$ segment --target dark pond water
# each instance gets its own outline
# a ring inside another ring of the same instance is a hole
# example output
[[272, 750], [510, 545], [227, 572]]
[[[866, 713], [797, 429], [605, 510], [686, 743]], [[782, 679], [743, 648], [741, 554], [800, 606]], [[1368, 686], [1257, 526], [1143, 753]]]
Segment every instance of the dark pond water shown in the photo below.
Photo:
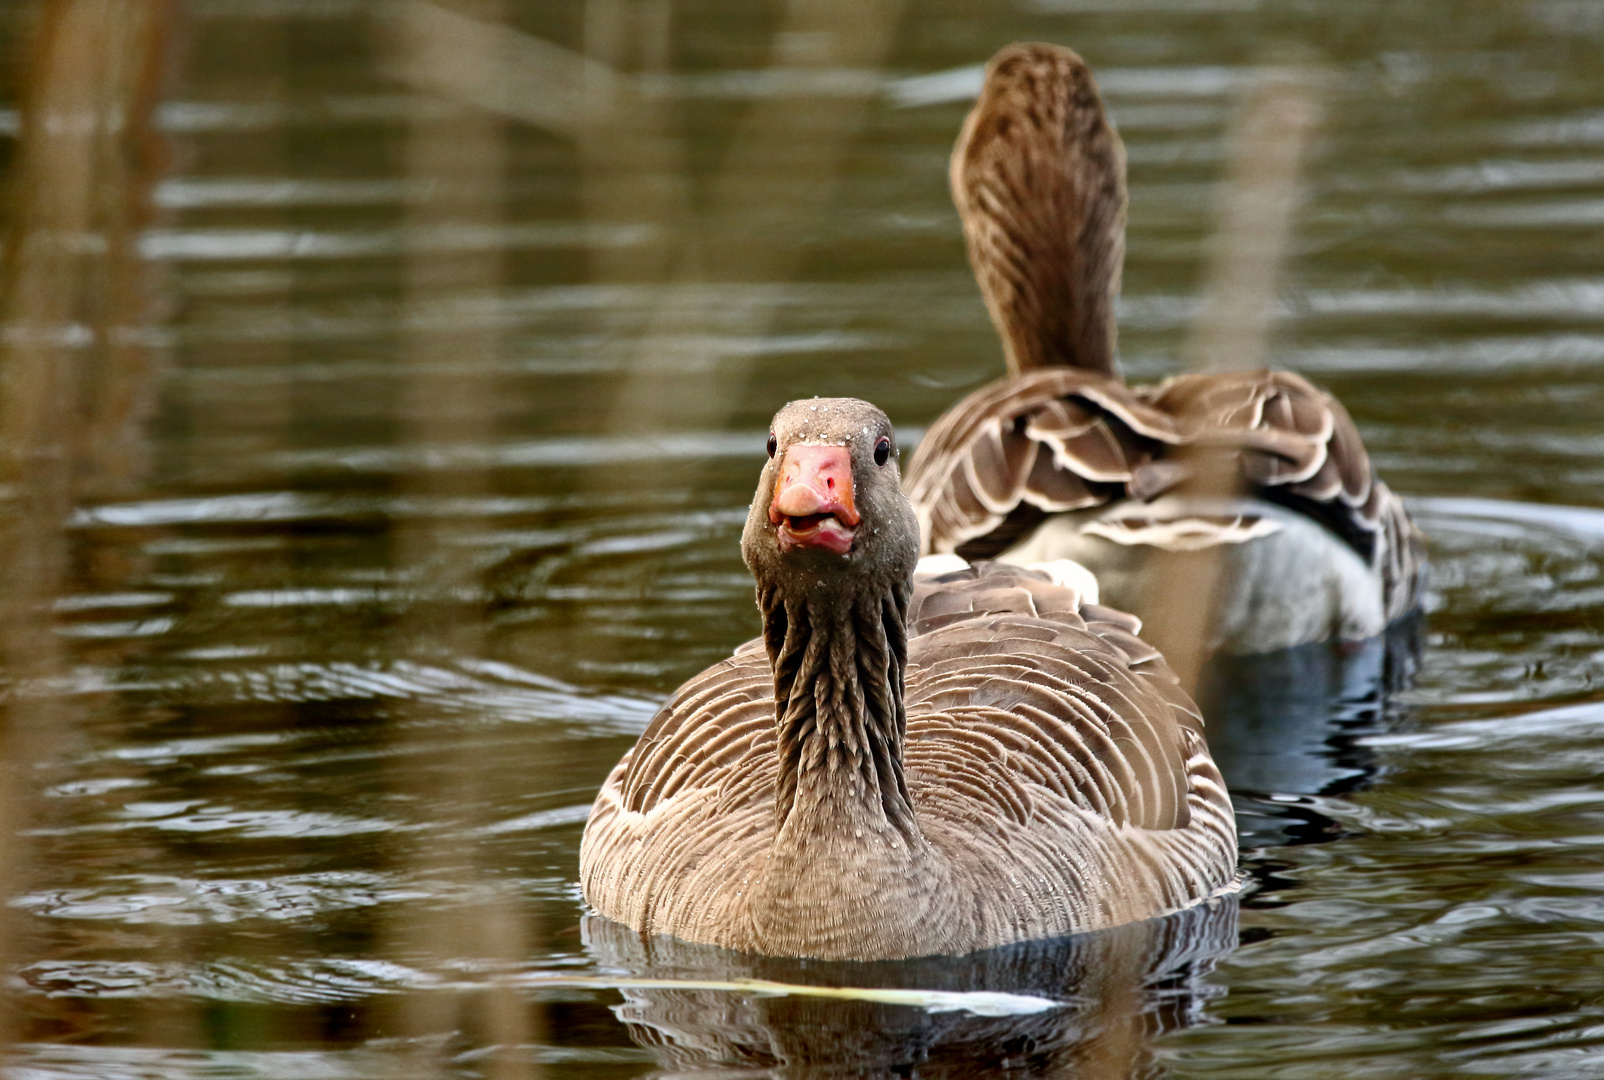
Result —
[[[11, 1075], [19, 1077], [263, 1077], [1001, 1074], [1208, 1077], [1604, 1077], [1604, 157], [1604, 5], [1586, 0], [907, 0], [593, 0], [484, 5], [469, 14], [516, 28], [513, 40], [431, 8], [362, 0], [190, 0], [170, 12], [172, 75], [154, 116], [167, 146], [138, 248], [147, 306], [128, 357], [152, 403], [136, 439], [144, 460], [111, 496], [83, 499], [62, 536], [67, 568], [57, 604], [58, 676], [20, 691], [63, 707], [31, 815], [32, 866], [15, 890]], [[1430, 537], [1433, 580], [1418, 667], [1404, 640], [1305, 652], [1216, 669], [1209, 730], [1237, 801], [1248, 884], [1240, 899], [1178, 920], [977, 959], [851, 969], [743, 961], [583, 926], [575, 862], [593, 791], [669, 690], [757, 629], [736, 542], [772, 411], [791, 397], [821, 393], [870, 397], [913, 433], [1001, 366], [945, 189], [945, 158], [987, 55], [1022, 37], [1071, 43], [1094, 64], [1129, 150], [1132, 195], [1120, 349], [1132, 379], [1180, 370], [1236, 102], [1260, 63], [1289, 56], [1326, 65], [1325, 128], [1309, 165], [1272, 355], [1337, 392]], [[620, 983], [624, 978], [781, 981], [1035, 994], [1063, 1007], [1019, 1015]]]

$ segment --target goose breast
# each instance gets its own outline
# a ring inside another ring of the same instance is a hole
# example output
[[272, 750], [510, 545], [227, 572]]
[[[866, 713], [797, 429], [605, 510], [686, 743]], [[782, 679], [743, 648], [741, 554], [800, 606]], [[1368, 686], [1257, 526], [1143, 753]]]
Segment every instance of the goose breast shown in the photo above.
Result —
[[[1152, 918], [1193, 904], [1235, 882], [1235, 831], [1229, 799], [1204, 742], [1202, 719], [1160, 655], [1138, 637], [1139, 622], [1129, 615], [1085, 601], [1081, 592], [1050, 572], [995, 563], [918, 576], [909, 608], [904, 755], [907, 785], [928, 848], [879, 861], [889, 880], [867, 882], [865, 893], [895, 893], [912, 882], [944, 936], [920, 952], [957, 952]], [[605, 783], [587, 825], [580, 865], [586, 897], [599, 912], [644, 931], [757, 952], [779, 952], [749, 917], [750, 897], [763, 882], [775, 843], [778, 761], [771, 666], [761, 641], [752, 641], [678, 690]], [[823, 867], [804, 884], [822, 906], [854, 890]]]

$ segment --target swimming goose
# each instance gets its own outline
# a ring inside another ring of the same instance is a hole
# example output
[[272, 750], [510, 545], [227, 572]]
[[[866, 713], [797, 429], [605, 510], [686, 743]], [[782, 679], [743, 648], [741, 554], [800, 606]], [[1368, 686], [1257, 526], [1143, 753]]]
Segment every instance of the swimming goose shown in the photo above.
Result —
[[741, 546], [755, 580], [763, 635], [680, 687], [605, 781], [586, 824], [579, 861], [584, 896], [597, 912], [639, 931], [768, 955], [861, 960], [952, 954], [1142, 920], [1193, 905], [1234, 883], [1236, 843], [1230, 803], [1204, 742], [1202, 719], [1159, 654], [1137, 637], [1135, 618], [1090, 602], [1091, 580], [1077, 567], [970, 566], [951, 556], [920, 572], [918, 520], [900, 485], [894, 430], [882, 411], [850, 398], [793, 402], [777, 414]]
[[[1266, 370], [1177, 376], [1155, 386], [1127, 387], [1115, 365], [1114, 303], [1122, 270], [1126, 205], [1124, 152], [1087, 66], [1061, 46], [1027, 44], [1008, 47], [992, 58], [980, 98], [963, 126], [952, 158], [951, 183], [977, 281], [1003, 342], [1009, 375], [970, 394], [932, 425], [910, 462], [907, 487], [921, 524], [922, 551], [1023, 563], [1072, 558], [1097, 574], [1105, 601], [1145, 616], [1157, 589], [1173, 586], [1176, 566], [1163, 553], [1215, 549], [1225, 561], [1211, 647], [1230, 653], [1262, 652], [1325, 639], [1371, 637], [1418, 606], [1424, 544], [1398, 498], [1376, 477], [1356, 428], [1339, 401], [1294, 373]], [[1240, 478], [1240, 492], [1210, 490], [1232, 475]]]

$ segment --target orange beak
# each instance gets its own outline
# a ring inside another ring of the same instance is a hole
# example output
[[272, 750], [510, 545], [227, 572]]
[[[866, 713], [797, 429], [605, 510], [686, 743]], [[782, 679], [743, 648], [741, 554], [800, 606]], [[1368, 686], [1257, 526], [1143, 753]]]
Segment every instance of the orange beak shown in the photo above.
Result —
[[855, 508], [851, 463], [848, 448], [843, 446], [795, 445], [788, 448], [779, 465], [774, 495], [769, 510], [770, 521], [777, 526], [778, 543], [782, 552], [805, 547], [821, 548], [842, 555], [850, 551], [855, 530], [861, 519]]

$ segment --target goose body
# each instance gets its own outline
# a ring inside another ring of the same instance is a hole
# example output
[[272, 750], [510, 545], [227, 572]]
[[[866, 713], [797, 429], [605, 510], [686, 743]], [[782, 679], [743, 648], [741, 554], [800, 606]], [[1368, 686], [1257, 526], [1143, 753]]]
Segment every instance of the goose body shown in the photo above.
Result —
[[[1139, 607], [1156, 579], [1182, 580], [1187, 568], [1179, 559], [1201, 540], [1212, 545], [1231, 588], [1218, 590], [1211, 612], [1210, 647], [1233, 653], [1257, 653], [1330, 638], [1360, 640], [1381, 634], [1398, 613], [1388, 613], [1372, 567], [1353, 549], [1308, 515], [1262, 499], [1161, 497], [1149, 503], [1123, 500], [1087, 513], [1056, 515], [1043, 522], [1026, 540], [1001, 555], [1001, 560], [1024, 565], [1065, 558], [1098, 568], [1098, 580], [1109, 596], [1129, 599]], [[1230, 540], [1228, 529], [1241, 538]]]
[[794, 403], [782, 412], [742, 543], [757, 582], [765, 634], [682, 686], [607, 779], [589, 817], [580, 854], [585, 899], [600, 913], [637, 930], [756, 953], [856, 960], [949, 954], [1132, 922], [1179, 910], [1232, 885], [1235, 872], [1235, 832], [1229, 799], [1204, 742], [1202, 719], [1159, 654], [1139, 639], [1134, 617], [1097, 605], [1078, 566], [1030, 568], [947, 559], [916, 575], [918, 524], [898, 481], [891, 425], [872, 405], [841, 399]]
[[1124, 254], [1125, 158], [1088, 68], [1069, 49], [1035, 44], [1009, 47], [996, 55], [952, 157], [952, 185], [978, 282], [1003, 341], [1010, 374], [970, 394], [933, 424], [910, 463], [907, 486], [920, 521], [922, 550], [1020, 563], [1071, 557], [1098, 575], [1105, 600], [1141, 615], [1176, 581], [1177, 555], [1211, 548], [1224, 563], [1212, 648], [1235, 653], [1267, 651], [1324, 639], [1370, 637], [1417, 607], [1424, 562], [1422, 540], [1398, 498], [1376, 477], [1357, 429], [1339, 401], [1294, 373], [1265, 370], [1177, 376], [1155, 386], [1129, 387], [1116, 373], [1114, 307]]

